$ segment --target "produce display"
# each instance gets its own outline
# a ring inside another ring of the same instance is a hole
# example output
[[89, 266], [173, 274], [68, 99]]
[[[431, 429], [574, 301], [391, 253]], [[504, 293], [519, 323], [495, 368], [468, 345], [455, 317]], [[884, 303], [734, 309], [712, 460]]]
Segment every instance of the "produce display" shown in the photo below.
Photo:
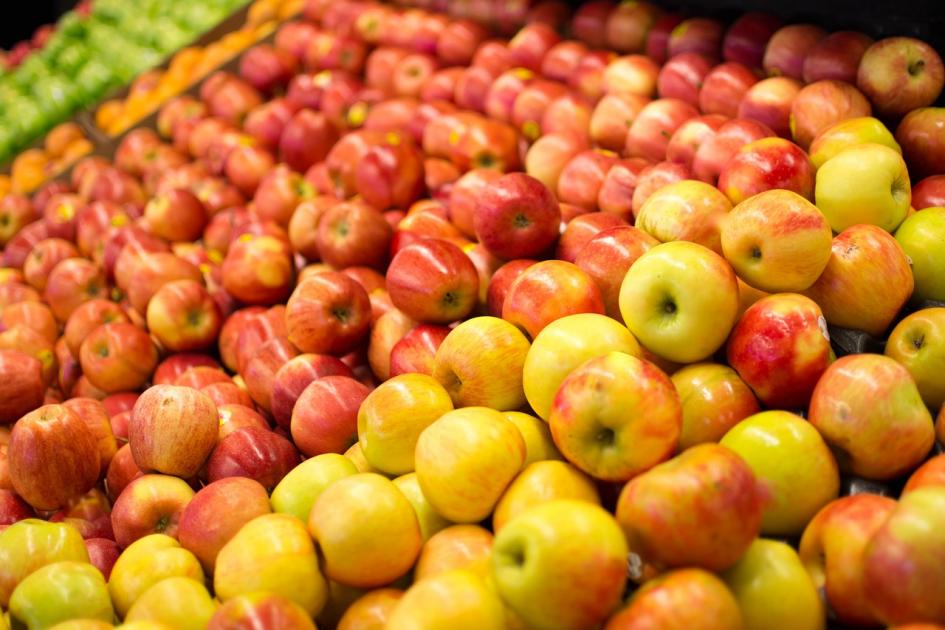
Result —
[[[115, 118], [100, 123], [117, 134], [112, 150], [80, 159], [67, 175], [0, 197], [0, 628], [309, 629], [700, 629], [945, 628], [945, 108], [938, 106], [945, 70], [935, 49], [911, 37], [878, 38], [748, 12], [730, 24], [641, 2], [590, 1], [572, 11], [564, 2], [425, 2], [423, 7], [346, 0], [262, 1], [227, 46], [207, 47], [200, 68], [241, 54], [181, 94], [156, 89], [174, 69], [140, 76]], [[133, 18], [143, 4], [99, 0], [91, 8]], [[79, 138], [65, 126], [46, 150], [61, 156]]]

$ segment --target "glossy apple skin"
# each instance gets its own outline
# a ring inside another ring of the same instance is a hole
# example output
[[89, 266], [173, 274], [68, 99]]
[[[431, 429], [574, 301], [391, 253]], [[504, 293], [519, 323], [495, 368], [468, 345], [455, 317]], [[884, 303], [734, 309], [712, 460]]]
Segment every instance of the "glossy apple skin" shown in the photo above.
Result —
[[292, 358], [298, 354], [296, 347], [284, 336], [277, 336], [264, 342], [257, 348], [246, 362], [241, 374], [248, 394], [259, 407], [267, 412], [271, 412], [271, 398], [276, 372]]
[[683, 419], [678, 449], [682, 451], [701, 443], [719, 441], [728, 431], [742, 420], [760, 411], [759, 404], [752, 391], [736, 372], [727, 366], [711, 363], [702, 363], [686, 366], [672, 375], [671, 379], [679, 395], [683, 411]]
[[442, 326], [421, 324], [414, 327], [403, 336], [392, 348], [390, 354], [390, 377], [411, 373], [418, 373], [431, 375], [433, 371], [435, 355], [439, 347], [449, 333], [449, 328]]
[[[556, 191], [561, 173], [572, 158], [586, 148], [587, 143], [585, 139], [574, 134], [554, 133], [547, 133], [538, 138], [530, 147], [525, 158], [525, 172], [540, 181], [551, 190]], [[459, 183], [470, 179], [476, 171], [470, 171], [459, 179], [451, 192], [450, 203], [450, 213], [459, 228], [469, 235], [474, 235], [462, 228], [465, 224], [471, 231], [473, 216], [472, 209], [475, 199], [466, 203], [470, 210], [462, 214], [461, 206], [457, 204]], [[498, 177], [484, 174], [492, 171], [485, 171], [481, 174], [494, 180]], [[462, 217], [461, 221], [457, 221], [457, 216]]]
[[[730, 449], [714, 444], [702, 444], [689, 449], [676, 457], [631, 480], [621, 492], [615, 514], [627, 538], [631, 551], [658, 568], [694, 566], [716, 571], [732, 566], [741, 556], [760, 531], [764, 500], [750, 467]], [[691, 519], [693, 514], [699, 514], [699, 526], [693, 529]], [[685, 544], [678, 537], [678, 531], [687, 531]]]
[[207, 625], [208, 630], [253, 630], [273, 627], [290, 628], [301, 630], [314, 630], [315, 626], [308, 612], [298, 604], [286, 597], [273, 593], [260, 591], [231, 597], [219, 607]]
[[558, 203], [551, 191], [538, 180], [526, 174], [510, 173], [503, 176], [491, 185], [477, 203], [474, 215], [474, 228], [478, 239], [495, 255], [503, 259], [527, 258], [540, 254], [549, 248], [558, 237], [561, 219]]
[[827, 36], [827, 32], [821, 28], [810, 24], [792, 24], [783, 27], [772, 34], [764, 53], [763, 66], [769, 76], [784, 76], [799, 80], [803, 78], [803, 68], [806, 58], [814, 47]]
[[914, 282], [909, 260], [902, 248], [891, 235], [878, 227], [870, 225], [856, 225], [848, 228], [834, 238], [829, 262], [820, 277], [805, 293], [820, 305], [828, 324], [862, 330], [878, 337], [886, 331], [913, 292]]
[[[839, 495], [840, 480], [837, 463], [827, 445], [816, 429], [799, 416], [781, 411], [767, 411], [747, 418], [730, 429], [719, 443], [741, 456], [752, 469], [761, 487], [768, 495], [762, 522], [762, 534], [774, 536], [797, 536], [817, 511]], [[772, 457], [774, 451], [786, 457]]]
[[347, 275], [336, 272], [327, 272], [308, 277], [296, 287], [286, 307], [286, 323], [289, 340], [302, 352], [322, 354], [343, 354], [354, 349], [366, 339], [370, 324], [370, 301], [363, 287]]
[[418, 558], [415, 571], [417, 581], [457, 569], [462, 569], [485, 575], [489, 569], [489, 561], [493, 543], [493, 533], [477, 525], [451, 525], [430, 537], [424, 545]]
[[148, 327], [165, 349], [176, 352], [202, 350], [212, 346], [218, 337], [222, 322], [222, 315], [218, 306], [204, 287], [198, 283], [188, 280], [169, 283], [159, 289], [149, 302], [147, 311]]
[[718, 130], [729, 118], [716, 114], [708, 114], [689, 119], [674, 132], [667, 147], [666, 156], [667, 161], [678, 162], [691, 169], [697, 151], [703, 144], [713, 137]]
[[173, 538], [177, 538], [178, 524], [182, 512], [195, 495], [193, 489], [182, 479], [166, 475], [146, 474], [131, 481], [116, 498], [111, 516], [116, 541], [121, 548], [126, 548], [135, 541], [151, 534], [164, 534]]
[[54, 510], [62, 507], [71, 499], [87, 492], [97, 481], [100, 470], [100, 456], [98, 452], [97, 438], [89, 427], [76, 413], [60, 405], [46, 405], [26, 414], [16, 422], [10, 435], [8, 449], [9, 475], [13, 490], [35, 509]]
[[737, 204], [758, 193], [773, 189], [785, 189], [796, 193], [809, 200], [813, 199], [814, 185], [814, 168], [807, 154], [798, 145], [781, 138], [764, 138], [741, 147], [720, 173], [718, 187], [726, 194], [733, 204]]
[[857, 72], [862, 56], [873, 43], [873, 39], [867, 35], [854, 31], [837, 31], [825, 37], [810, 49], [803, 65], [803, 79], [807, 84], [826, 79], [841, 81], [856, 86]]
[[945, 107], [926, 107], [909, 111], [896, 128], [896, 138], [902, 148], [910, 169], [911, 175], [916, 178], [926, 176], [939, 175], [945, 172], [945, 144], [941, 140], [941, 134], [945, 124]]
[[[682, 407], [668, 377], [653, 365], [624, 353], [612, 352], [585, 362], [564, 379], [552, 404], [548, 418], [555, 444], [565, 457], [583, 471], [596, 478], [612, 481], [625, 481], [667, 459], [675, 450], [682, 423]], [[621, 413], [613, 414], [614, 409], [621, 409]], [[600, 434], [607, 434], [606, 440]]]
[[709, 630], [742, 627], [741, 613], [737, 602], [725, 584], [716, 575], [701, 569], [691, 568], [671, 571], [647, 581], [644, 586], [632, 595], [627, 605], [608, 620], [604, 630], [628, 630], [639, 627], [668, 627], [674, 624], [682, 624], [682, 627], [698, 624]]
[[818, 306], [811, 299], [795, 294], [775, 294], [760, 300], [750, 307], [736, 325], [728, 342], [727, 353], [728, 362], [767, 407], [783, 409], [802, 408], [807, 405], [818, 381], [830, 363], [831, 351], [824, 318]]
[[584, 245], [576, 257], [575, 264], [590, 276], [601, 291], [607, 316], [622, 322], [623, 318], [619, 308], [619, 295], [621, 286], [626, 273], [635, 261], [653, 247], [657, 245], [659, 241], [642, 230], [631, 226], [618, 226], [600, 232]]
[[13, 423], [25, 414], [43, 405], [45, 386], [43, 379], [43, 366], [39, 360], [20, 351], [4, 349], [0, 351], [0, 418], [0, 424]]
[[752, 119], [767, 126], [779, 136], [787, 138], [791, 137], [790, 122], [791, 107], [795, 99], [804, 86], [797, 80], [786, 76], [774, 76], [760, 81], [751, 86], [745, 94], [738, 107], [738, 117]]
[[912, 205], [916, 210], [920, 210], [931, 207], [941, 207], [945, 206], [945, 175], [932, 175], [920, 181], [913, 186], [912, 195]]
[[937, 99], [945, 83], [945, 66], [939, 54], [925, 42], [909, 37], [888, 37], [873, 44], [864, 53], [857, 71], [857, 85], [874, 104], [880, 114], [892, 117], [905, 114], [913, 110], [930, 105]]
[[673, 57], [661, 67], [657, 81], [657, 90], [660, 98], [677, 98], [695, 107], [699, 107], [699, 96], [704, 80], [714, 65], [712, 60], [704, 54], [693, 52], [686, 52]]
[[[843, 357], [830, 366], [820, 379], [811, 401], [809, 419], [836, 451], [841, 454], [840, 463], [845, 471], [871, 479], [892, 479], [912, 470], [927, 457], [935, 438], [932, 419], [908, 370], [889, 357], [878, 355], [863, 354]], [[892, 418], [895, 418], [895, 431], [890, 430]]]
[[698, 95], [698, 107], [705, 114], [712, 114], [723, 115], [729, 118], [736, 118], [738, 111], [738, 105], [751, 86], [758, 82], [758, 76], [748, 67], [738, 62], [730, 61], [718, 65], [711, 69], [702, 80]]
[[698, 115], [698, 111], [690, 104], [680, 100], [663, 98], [653, 101], [644, 107], [633, 122], [628, 133], [625, 149], [629, 157], [642, 157], [655, 162], [665, 159], [667, 145], [671, 136], [685, 121]]
[[617, 160], [617, 156], [609, 151], [593, 150], [586, 150], [575, 155], [564, 167], [558, 180], [557, 194], [560, 201], [578, 206], [592, 211], [596, 206], [598, 194], [607, 172]]
[[945, 276], [941, 275], [939, 259], [942, 250], [938, 247], [942, 232], [941, 226], [945, 223], [945, 208], [933, 207], [918, 212], [908, 217], [895, 232], [896, 239], [912, 262], [912, 269], [915, 282], [913, 301], [945, 301]]
[[116, 440], [111, 428], [109, 415], [104, 405], [96, 400], [85, 398], [72, 398], [64, 402], [63, 406], [71, 410], [82, 419], [89, 428], [96, 442], [100, 457], [100, 475], [104, 475], [107, 471], [111, 459], [114, 455], [118, 448]]
[[711, 184], [715, 184], [722, 170], [731, 158], [742, 146], [759, 139], [776, 135], [773, 131], [765, 125], [754, 120], [742, 118], [736, 118], [721, 125], [715, 134], [700, 145], [693, 158], [692, 167], [692, 174], [698, 179]]
[[294, 270], [287, 244], [274, 236], [245, 234], [232, 242], [222, 265], [223, 287], [230, 295], [244, 303], [266, 305], [281, 302], [290, 294]]
[[[593, 627], [601, 623], [617, 606], [626, 581], [626, 559], [627, 545], [614, 518], [599, 506], [579, 501], [559, 499], [535, 507], [508, 523], [496, 537], [491, 562], [492, 576], [497, 590], [511, 610], [530, 626], [558, 625], [569, 628]], [[524, 544], [534, 551], [523, 566], [514, 561]], [[560, 590], [563, 585], [582, 583], [588, 588], [567, 588]], [[553, 576], [549, 581], [527, 579], [537, 575]], [[580, 567], [594, 567], [586, 574]]]
[[566, 315], [583, 312], [604, 313], [604, 305], [600, 290], [589, 276], [574, 264], [561, 261], [544, 261], [527, 268], [511, 285], [503, 305], [502, 317], [523, 329], [533, 339], [547, 324]]
[[304, 455], [313, 456], [324, 453], [342, 453], [357, 440], [357, 417], [358, 409], [370, 391], [366, 386], [346, 375], [326, 375], [309, 383], [301, 393], [292, 413], [290, 427], [293, 440]]
[[941, 408], [945, 402], [945, 389], [936, 375], [945, 363], [945, 309], [939, 308], [920, 309], [909, 315], [899, 322], [890, 334], [884, 353], [905, 366], [914, 379], [927, 406], [931, 409]]
[[872, 537], [864, 550], [864, 574], [865, 592], [874, 613], [883, 623], [896, 624], [919, 620], [938, 622], [945, 618], [945, 609], [941, 600], [936, 598], [928, 589], [934, 589], [945, 580], [942, 565], [935, 560], [943, 554], [943, 546], [936, 533], [942, 525], [942, 516], [945, 505], [945, 488], [920, 488], [903, 496], [886, 521]]
[[388, 268], [386, 277], [389, 291], [394, 306], [416, 321], [435, 324], [446, 324], [466, 317], [476, 305], [479, 292], [479, 277], [475, 266], [468, 256], [457, 246], [450, 242], [438, 239], [425, 239], [399, 250]]
[[799, 145], [806, 149], [819, 133], [837, 123], [849, 119], [870, 116], [872, 112], [870, 103], [862, 93], [850, 84], [834, 80], [821, 80], [807, 85], [798, 92], [791, 105], [790, 124], [792, 136]]
[[755, 288], [770, 292], [785, 291], [801, 291], [810, 287], [822, 273], [829, 261], [831, 253], [831, 230], [826, 219], [817, 207], [799, 195], [790, 191], [774, 189], [750, 197], [733, 208], [723, 226], [721, 236], [722, 252], [742, 279]]
[[191, 388], [169, 385], [158, 385], [148, 389], [136, 402], [129, 423], [129, 442], [136, 463], [144, 471], [152, 470], [166, 474], [188, 478], [197, 475], [216, 443], [218, 431], [218, 416], [216, 407], [207, 395]]
[[650, 195], [637, 214], [635, 225], [661, 242], [686, 241], [696, 243], [721, 254], [721, 226], [732, 207], [732, 203], [714, 187], [696, 180], [685, 180], [668, 184]]
[[[912, 473], [903, 489], [904, 494], [925, 486], [945, 486], [945, 458], [941, 455], [937, 455], [930, 458]], [[942, 416], [940, 412], [937, 422], [937, 428], [942, 426]]]
[[808, 149], [812, 161], [815, 167], [819, 169], [827, 160], [846, 148], [857, 144], [872, 143], [882, 144], [897, 151], [901, 150], [890, 130], [878, 119], [868, 116], [847, 119], [836, 123], [822, 130], [815, 136]]
[[206, 471], [208, 480], [212, 482], [229, 477], [245, 477], [256, 480], [270, 492], [285, 475], [299, 463], [299, 453], [290, 441], [267, 428], [245, 427], [234, 431], [219, 441], [207, 461]]
[[292, 358], [277, 370], [274, 376], [270, 405], [273, 417], [280, 426], [289, 427], [292, 414], [298, 398], [310, 383], [326, 376], [336, 375], [352, 377], [353, 375], [350, 368], [338, 359], [328, 355], [304, 354]]
[[886, 497], [865, 493], [837, 499], [821, 509], [805, 528], [799, 547], [799, 555], [815, 586], [819, 589], [824, 589], [827, 601], [839, 620], [844, 623], [859, 625], [876, 625], [879, 621], [871, 611], [870, 602], [864, 590], [864, 549], [870, 539], [886, 520], [896, 505], [895, 501]]

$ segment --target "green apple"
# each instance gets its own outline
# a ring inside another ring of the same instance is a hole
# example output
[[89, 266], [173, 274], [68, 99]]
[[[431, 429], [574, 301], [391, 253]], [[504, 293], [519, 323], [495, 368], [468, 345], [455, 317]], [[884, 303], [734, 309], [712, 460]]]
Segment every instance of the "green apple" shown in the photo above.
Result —
[[15, 589], [10, 599], [10, 613], [12, 621], [29, 628], [48, 628], [62, 621], [80, 618], [111, 622], [115, 616], [105, 579], [96, 567], [88, 563], [72, 561], [60, 561], [45, 566], [27, 576]]
[[834, 232], [841, 232], [855, 224], [872, 224], [892, 233], [905, 218], [911, 203], [911, 186], [906, 164], [899, 152], [882, 144], [866, 143], [848, 147], [827, 160], [817, 171], [815, 189], [815, 203], [827, 218]]
[[530, 627], [577, 629], [594, 627], [605, 619], [619, 604], [627, 577], [627, 543], [619, 526], [613, 516], [600, 507], [586, 502], [560, 499], [538, 505], [509, 521], [495, 539], [491, 563], [493, 580], [504, 603]]
[[785, 543], [760, 538], [755, 540], [738, 562], [721, 575], [735, 596], [741, 611], [745, 630], [820, 630], [826, 627], [826, 613], [822, 602], [796, 551]]
[[291, 470], [273, 490], [270, 500], [274, 512], [291, 514], [303, 522], [307, 521], [312, 506], [323, 491], [336, 481], [345, 477], [356, 474], [358, 470], [353, 462], [347, 457], [334, 453], [327, 453], [306, 460]]
[[585, 313], [566, 316], [551, 322], [536, 336], [526, 356], [523, 373], [523, 382], [525, 395], [533, 411], [544, 420], [548, 419], [555, 396], [561, 383], [573, 369], [590, 359], [615, 351], [642, 358], [642, 353], [638, 343], [630, 331], [612, 318], [599, 314]]
[[738, 287], [734, 271], [724, 258], [704, 246], [684, 241], [676, 241], [658, 245], [645, 253], [630, 267], [621, 286], [619, 301], [621, 313], [629, 329], [646, 348], [664, 359], [682, 363], [689, 363], [706, 359], [721, 347], [735, 323], [739, 306]]
[[740, 455], [752, 469], [762, 486], [771, 494], [763, 512], [762, 534], [786, 536], [799, 535], [812, 517], [825, 505], [838, 496], [840, 483], [837, 463], [824, 440], [813, 426], [798, 416], [784, 411], [767, 411], [750, 416], [733, 427], [719, 443]]
[[895, 232], [895, 237], [911, 261], [915, 283], [913, 299], [917, 301], [929, 300], [945, 302], [945, 208], [933, 207], [921, 210], [906, 219]]
[[416, 473], [410, 473], [393, 479], [394, 485], [401, 491], [413, 507], [417, 517], [423, 542], [429, 541], [430, 537], [449, 526], [451, 522], [436, 512], [423, 494]]
[[945, 403], [945, 379], [940, 378], [945, 371], [945, 308], [930, 308], [917, 311], [904, 318], [898, 323], [890, 334], [885, 349], [885, 354], [899, 362], [908, 370], [915, 382], [923, 401], [930, 409], [940, 409]]

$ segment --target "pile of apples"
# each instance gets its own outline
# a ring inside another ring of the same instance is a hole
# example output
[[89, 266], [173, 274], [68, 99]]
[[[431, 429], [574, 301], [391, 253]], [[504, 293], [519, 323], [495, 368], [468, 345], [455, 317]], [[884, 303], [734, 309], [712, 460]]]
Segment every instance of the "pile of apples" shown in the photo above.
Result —
[[940, 55], [917, 39], [880, 39], [748, 14], [731, 24], [668, 13], [647, 2], [589, 2], [571, 15], [563, 2], [475, 2], [407, 9], [373, 2], [308, 0], [301, 16], [243, 54], [236, 73], [219, 72], [162, 107], [154, 125], [127, 132], [111, 158], [85, 157], [65, 179], [0, 203], [0, 628], [315, 628], [704, 628], [945, 627], [945, 289], [945, 109], [933, 107], [945, 81]]

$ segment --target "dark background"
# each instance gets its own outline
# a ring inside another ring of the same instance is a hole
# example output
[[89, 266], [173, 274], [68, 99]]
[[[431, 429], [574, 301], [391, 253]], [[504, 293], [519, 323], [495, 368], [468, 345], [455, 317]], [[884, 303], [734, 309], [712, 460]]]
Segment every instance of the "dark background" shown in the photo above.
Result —
[[[911, 35], [932, 43], [939, 51], [945, 53], [945, 0], [684, 0], [654, 0], [659, 4], [689, 13], [719, 17], [730, 21], [746, 10], [761, 10], [777, 14], [789, 21], [810, 21], [834, 30], [849, 29], [862, 31], [874, 37], [893, 35]], [[30, 36], [39, 25], [54, 21], [57, 16], [74, 5], [77, 0], [28, 0], [17, 5], [14, 18], [12, 10], [0, 24], [0, 47], [9, 48], [17, 42]], [[571, 0], [569, 4], [580, 5], [579, 1]]]

